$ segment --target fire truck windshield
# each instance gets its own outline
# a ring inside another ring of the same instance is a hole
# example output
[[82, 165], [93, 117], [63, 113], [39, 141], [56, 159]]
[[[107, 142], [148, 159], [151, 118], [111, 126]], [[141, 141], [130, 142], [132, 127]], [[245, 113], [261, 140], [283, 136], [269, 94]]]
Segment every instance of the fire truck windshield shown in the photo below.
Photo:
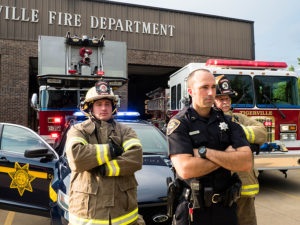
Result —
[[[244, 76], [236, 75], [230, 75], [226, 74], [226, 76], [231, 82], [232, 89], [238, 93], [238, 95], [236, 96], [231, 96], [232, 102], [232, 106], [236, 106], [237, 103], [239, 107], [246, 107], [250, 108], [254, 107], [254, 100], [253, 87], [252, 80], [251, 76], [243, 75]], [[220, 75], [221, 74], [216, 74], [216, 76]]]
[[[256, 103], [257, 107], [265, 107], [274, 108], [273, 102], [277, 107], [284, 108], [300, 108], [299, 95], [298, 97], [297, 77], [277, 76], [254, 76], [254, 87], [256, 99]], [[267, 98], [263, 96], [265, 95], [272, 101], [270, 102]]]
[[84, 95], [86, 91], [70, 90], [42, 90], [41, 93], [41, 109], [77, 109], [79, 106], [80, 101], [80, 97], [84, 96]]
[[239, 94], [236, 96], [232, 96], [232, 103], [233, 107], [240, 107], [253, 108], [255, 105], [259, 108], [274, 108], [276, 104], [276, 106], [280, 108], [300, 108], [300, 104], [298, 92], [297, 78], [295, 77], [263, 75], [265, 76], [257, 75], [252, 77], [249, 75], [240, 75], [226, 74], [226, 76], [231, 82], [232, 89], [236, 91]]

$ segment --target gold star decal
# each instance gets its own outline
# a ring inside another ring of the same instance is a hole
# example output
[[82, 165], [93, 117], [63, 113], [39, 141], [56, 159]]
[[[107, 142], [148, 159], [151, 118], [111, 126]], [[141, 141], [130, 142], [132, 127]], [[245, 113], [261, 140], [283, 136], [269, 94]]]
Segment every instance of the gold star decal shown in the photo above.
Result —
[[12, 179], [12, 181], [10, 185], [10, 188], [17, 188], [19, 192], [20, 196], [22, 196], [25, 190], [27, 190], [31, 192], [33, 191], [32, 188], [31, 183], [36, 177], [33, 176], [29, 174], [29, 164], [25, 164], [22, 168], [16, 161], [15, 166], [15, 170], [14, 172], [10, 172], [8, 173], [9, 175]]

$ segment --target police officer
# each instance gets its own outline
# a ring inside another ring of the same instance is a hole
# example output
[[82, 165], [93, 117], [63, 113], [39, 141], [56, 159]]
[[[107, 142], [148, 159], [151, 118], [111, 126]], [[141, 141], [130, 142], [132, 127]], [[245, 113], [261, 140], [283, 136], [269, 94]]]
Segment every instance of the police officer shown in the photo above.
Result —
[[[217, 85], [215, 102], [215, 106], [220, 109], [226, 114], [232, 116], [232, 119], [240, 124], [244, 131], [253, 151], [257, 151], [259, 148], [259, 146], [266, 142], [267, 138], [267, 131], [263, 124], [240, 113], [233, 113], [231, 110], [231, 96], [237, 94], [231, 88], [229, 80], [223, 75], [216, 77]], [[255, 196], [259, 191], [259, 185], [257, 177], [257, 170], [253, 169], [249, 172], [237, 172], [242, 182], [242, 186], [241, 197], [237, 202], [237, 213], [238, 217], [239, 225], [256, 225], [257, 223], [256, 217], [254, 199], [255, 201]]]
[[202, 68], [191, 73], [188, 78], [188, 92], [192, 99], [192, 104], [185, 108], [174, 117], [170, 121], [167, 128], [167, 135], [170, 158], [176, 171], [176, 175], [181, 184], [179, 188], [178, 205], [173, 220], [174, 224], [229, 225], [237, 225], [236, 205], [235, 201], [239, 196], [241, 182], [235, 173], [232, 177], [230, 170], [235, 171], [250, 171], [252, 164], [252, 154], [242, 128], [236, 123], [231, 121], [229, 117], [224, 115], [221, 110], [217, 110], [212, 107], [216, 93], [216, 85], [214, 75], [209, 71]]
[[67, 134], [66, 149], [67, 158], [71, 169], [71, 175], [69, 197], [69, 220], [70, 224], [79, 224], [83, 225], [88, 224], [112, 224], [144, 224], [143, 220], [138, 217], [137, 194], [137, 182], [133, 173], [142, 168], [142, 146], [135, 132], [127, 126], [119, 123], [114, 120], [112, 115], [116, 113], [116, 105], [118, 100], [107, 83], [102, 81], [99, 82], [87, 92], [82, 109], [89, 117], [89, 119], [81, 123], [74, 125]]

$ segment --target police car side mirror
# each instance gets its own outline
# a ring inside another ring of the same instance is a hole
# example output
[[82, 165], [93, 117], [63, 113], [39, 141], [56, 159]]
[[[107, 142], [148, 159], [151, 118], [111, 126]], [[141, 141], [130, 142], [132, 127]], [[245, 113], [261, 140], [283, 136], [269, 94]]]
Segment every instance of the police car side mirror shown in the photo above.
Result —
[[38, 106], [37, 101], [38, 97], [36, 93], [34, 93], [31, 98], [31, 106], [34, 110], [38, 110]]
[[37, 158], [44, 157], [50, 159], [54, 158], [54, 154], [50, 151], [47, 149], [34, 149], [32, 150], [25, 150], [24, 155], [27, 158]]

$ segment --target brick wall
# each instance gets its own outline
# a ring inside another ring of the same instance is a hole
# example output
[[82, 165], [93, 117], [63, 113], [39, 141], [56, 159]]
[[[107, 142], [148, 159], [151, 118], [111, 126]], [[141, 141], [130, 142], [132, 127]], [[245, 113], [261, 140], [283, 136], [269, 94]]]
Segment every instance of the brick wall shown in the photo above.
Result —
[[128, 63], [131, 64], [151, 65], [158, 66], [182, 67], [186, 65], [191, 62], [206, 62], [207, 58], [212, 58], [212, 56], [208, 56], [190, 55], [183, 54], [165, 53], [159, 52], [143, 51], [128, 49]]
[[121, 96], [120, 101], [120, 107], [117, 109], [120, 111], [125, 111], [127, 110], [128, 102], [128, 83], [126, 83], [126, 84], [116, 90], [114, 90], [114, 94]]
[[38, 51], [37, 42], [32, 42], [28, 41], [24, 42], [20, 41], [4, 40], [0, 40], [0, 122], [6, 122], [15, 123], [28, 126], [28, 109], [30, 105], [30, 101], [28, 96], [29, 86], [29, 57], [37, 57]]

